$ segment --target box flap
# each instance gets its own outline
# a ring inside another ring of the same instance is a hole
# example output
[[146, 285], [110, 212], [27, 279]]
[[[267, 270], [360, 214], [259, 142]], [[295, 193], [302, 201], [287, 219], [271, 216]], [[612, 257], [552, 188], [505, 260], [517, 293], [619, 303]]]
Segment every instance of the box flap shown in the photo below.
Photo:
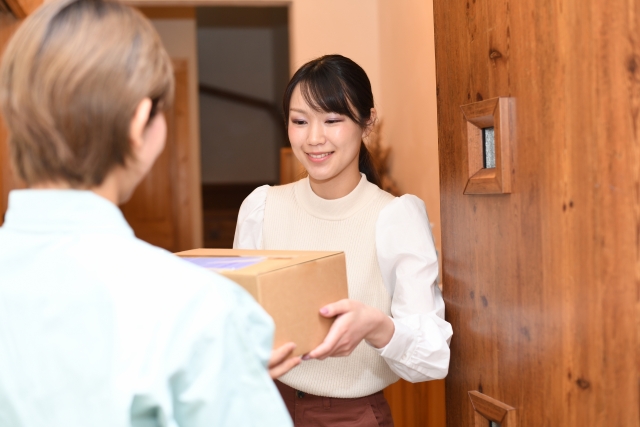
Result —
[[184, 251], [176, 253], [177, 256], [193, 258], [202, 257], [265, 257], [264, 261], [239, 269], [233, 271], [233, 275], [250, 275], [255, 276], [300, 264], [336, 255], [343, 253], [339, 251], [332, 252], [328, 251], [283, 251], [261, 250], [208, 249], [203, 248]]

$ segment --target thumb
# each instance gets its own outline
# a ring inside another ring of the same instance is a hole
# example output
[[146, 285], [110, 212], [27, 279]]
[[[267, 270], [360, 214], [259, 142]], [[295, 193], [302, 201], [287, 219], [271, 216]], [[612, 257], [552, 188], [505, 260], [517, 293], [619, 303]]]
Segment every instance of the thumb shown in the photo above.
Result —
[[333, 303], [329, 304], [325, 306], [320, 309], [320, 314], [324, 317], [331, 318], [345, 313], [349, 311], [351, 302], [349, 299], [344, 299]]

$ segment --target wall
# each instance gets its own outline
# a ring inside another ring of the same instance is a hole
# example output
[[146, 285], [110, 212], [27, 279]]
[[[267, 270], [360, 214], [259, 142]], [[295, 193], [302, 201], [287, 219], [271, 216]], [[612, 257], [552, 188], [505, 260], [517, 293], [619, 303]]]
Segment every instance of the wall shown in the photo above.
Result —
[[432, 0], [354, 0], [347, 2], [339, 0], [325, 0], [321, 2], [294, 0], [290, 6], [291, 56], [292, 72], [308, 60], [327, 53], [339, 53], [349, 57], [362, 66], [370, 78], [379, 115], [383, 123], [382, 143], [391, 147], [391, 173], [402, 192], [414, 194], [424, 200], [430, 217], [437, 248], [440, 249], [440, 215], [435, 70]]
[[418, 196], [425, 202], [436, 240], [436, 245], [440, 250], [440, 208], [436, 98], [435, 63], [432, 1], [417, 0], [379, 1], [381, 85], [384, 104], [382, 141], [392, 147], [391, 160], [392, 175], [401, 190]]
[[308, 61], [322, 55], [336, 53], [349, 57], [365, 69], [371, 81], [374, 97], [381, 110], [384, 111], [383, 93], [381, 89], [379, 14], [379, 0], [325, 0], [319, 1], [293, 0], [290, 7], [291, 67], [292, 72]]

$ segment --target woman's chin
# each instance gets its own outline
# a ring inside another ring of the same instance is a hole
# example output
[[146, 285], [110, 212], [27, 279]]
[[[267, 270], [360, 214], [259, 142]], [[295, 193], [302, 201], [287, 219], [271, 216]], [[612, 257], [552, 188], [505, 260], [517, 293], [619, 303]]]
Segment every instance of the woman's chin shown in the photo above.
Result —
[[310, 166], [306, 168], [308, 174], [311, 179], [318, 182], [322, 182], [327, 181], [335, 177], [337, 175], [333, 171], [327, 170], [323, 168], [314, 167], [314, 165], [310, 165]]

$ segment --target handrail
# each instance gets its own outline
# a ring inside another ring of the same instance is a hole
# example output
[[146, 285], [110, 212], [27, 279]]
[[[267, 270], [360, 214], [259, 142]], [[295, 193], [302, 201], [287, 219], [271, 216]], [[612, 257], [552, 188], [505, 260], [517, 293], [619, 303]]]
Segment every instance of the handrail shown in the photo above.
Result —
[[259, 98], [242, 94], [225, 89], [205, 84], [199, 83], [199, 89], [200, 93], [223, 99], [245, 105], [266, 111], [274, 122], [277, 128], [281, 131], [283, 138], [283, 145], [286, 145], [288, 138], [285, 128], [283, 125], [283, 117], [278, 107], [274, 104]]

